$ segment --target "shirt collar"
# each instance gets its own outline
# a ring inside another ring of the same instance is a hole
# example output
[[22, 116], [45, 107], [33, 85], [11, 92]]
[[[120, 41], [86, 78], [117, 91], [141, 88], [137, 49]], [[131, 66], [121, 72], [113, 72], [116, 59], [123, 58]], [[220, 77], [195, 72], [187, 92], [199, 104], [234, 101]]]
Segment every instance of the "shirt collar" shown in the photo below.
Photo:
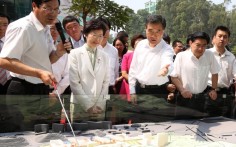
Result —
[[[230, 52], [225, 48], [224, 47], [225, 51], [221, 56], [222, 57], [231, 55], [230, 54]], [[215, 45], [213, 48], [213, 53], [219, 56], [219, 52], [217, 52]]]
[[[158, 50], [162, 49], [162, 48], [164, 44], [162, 43], [166, 42], [162, 39], [161, 40], [154, 48], [153, 46], [153, 49], [157, 49]], [[146, 47], [151, 48], [149, 44], [149, 42], [147, 38], [146, 40]]]
[[92, 49], [94, 48], [90, 48], [86, 43], [85, 47], [87, 51], [91, 53], [95, 53], [96, 49], [97, 48]]
[[30, 17], [32, 21], [32, 22], [38, 31], [41, 31], [47, 28], [49, 26], [44, 27], [41, 23], [37, 18], [33, 12], [30, 13]]
[[0, 39], [2, 43], [3, 42], [5, 41], [5, 40], [5, 36]]
[[193, 53], [190, 47], [188, 50], [185, 51], [189, 53], [187, 54], [189, 54], [191, 58], [198, 59], [202, 58], [204, 56], [204, 52], [203, 55], [201, 57], [197, 58]]
[[81, 37], [79, 41], [74, 40], [72, 37], [70, 37], [72, 41], [72, 43], [74, 43], [82, 41], [84, 42], [84, 38], [82, 33], [81, 32]]
[[103, 47], [102, 45], [100, 45], [96, 48], [103, 49], [108, 48], [108, 42], [105, 43], [107, 44]]

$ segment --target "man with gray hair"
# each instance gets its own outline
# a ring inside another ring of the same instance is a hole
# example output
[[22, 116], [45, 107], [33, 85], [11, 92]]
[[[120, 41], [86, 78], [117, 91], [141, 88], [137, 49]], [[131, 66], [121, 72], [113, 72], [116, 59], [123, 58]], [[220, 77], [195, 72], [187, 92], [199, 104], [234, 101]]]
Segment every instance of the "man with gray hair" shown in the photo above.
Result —
[[131, 102], [136, 103], [137, 98], [134, 94], [165, 94], [167, 98], [168, 91], [167, 88], [167, 83], [169, 82], [168, 75], [170, 68], [173, 63], [173, 57], [174, 53], [172, 47], [169, 45], [162, 39], [166, 25], [166, 20], [160, 15], [149, 15], [146, 20], [146, 34], [147, 38], [139, 42], [134, 53], [130, 68], [129, 79], [130, 92], [131, 96]]

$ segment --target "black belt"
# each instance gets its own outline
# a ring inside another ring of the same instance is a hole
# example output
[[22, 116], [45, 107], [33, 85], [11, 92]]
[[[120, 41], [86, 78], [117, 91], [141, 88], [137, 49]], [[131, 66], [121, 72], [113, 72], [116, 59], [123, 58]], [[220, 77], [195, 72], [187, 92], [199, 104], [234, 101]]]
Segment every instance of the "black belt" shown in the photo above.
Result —
[[208, 93], [200, 93], [198, 94], [192, 94], [192, 98], [203, 99], [205, 99], [207, 94]]
[[15, 77], [12, 77], [12, 81], [16, 81], [26, 84], [39, 85], [46, 85], [44, 83], [34, 84], [27, 81], [26, 80]]

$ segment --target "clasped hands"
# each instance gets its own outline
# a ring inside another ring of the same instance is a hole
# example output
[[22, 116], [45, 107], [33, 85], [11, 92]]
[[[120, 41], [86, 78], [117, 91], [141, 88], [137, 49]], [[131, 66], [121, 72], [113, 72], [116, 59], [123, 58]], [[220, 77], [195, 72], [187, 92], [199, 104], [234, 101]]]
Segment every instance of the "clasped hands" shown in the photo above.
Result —
[[102, 113], [103, 111], [101, 107], [95, 105], [91, 107], [87, 110], [88, 114], [92, 117], [95, 117]]

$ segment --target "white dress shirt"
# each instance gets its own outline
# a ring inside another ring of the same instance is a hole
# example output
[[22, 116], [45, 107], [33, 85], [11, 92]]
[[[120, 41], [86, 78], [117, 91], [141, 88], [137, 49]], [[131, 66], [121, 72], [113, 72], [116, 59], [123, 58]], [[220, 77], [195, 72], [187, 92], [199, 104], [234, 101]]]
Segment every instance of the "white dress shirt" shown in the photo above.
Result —
[[[44, 27], [35, 16], [33, 12], [32, 12], [27, 16], [11, 23], [9, 25], [7, 29], [5, 37], [5, 41], [0, 57], [5, 58], [5, 57], [17, 59], [21, 61], [22, 63], [32, 67], [52, 72], [51, 62], [50, 61], [49, 56], [53, 49], [55, 49], [54, 43], [52, 38], [50, 34], [50, 30], [48, 26]], [[35, 77], [17, 74], [12, 72], [10, 72], [11, 76], [21, 78], [19, 79], [24, 79], [29, 82], [34, 84], [43, 83], [41, 79]]]
[[81, 39], [79, 41], [75, 41], [72, 37], [70, 37], [71, 39], [71, 43], [72, 41], [73, 48], [77, 48], [82, 47], [85, 43], [82, 32], [81, 35]]
[[[236, 77], [236, 65], [235, 56], [230, 52], [226, 49], [225, 50], [224, 54], [223, 54], [220, 56], [218, 52], [217, 52], [215, 47], [214, 47], [210, 49], [209, 49], [214, 55], [217, 61], [220, 66], [220, 72], [218, 74], [218, 88], [229, 88], [232, 83], [234, 77]], [[211, 75], [209, 75], [208, 84], [212, 86]]]
[[[1, 48], [2, 50], [5, 40], [5, 36], [0, 39], [1, 40], [0, 43], [0, 54], [1, 52]], [[11, 77], [10, 76], [10, 72], [7, 70], [6, 69], [7, 79], [8, 81]]]
[[[5, 36], [1, 38], [0, 41], [0, 49], [2, 49], [3, 47], [3, 45], [5, 41]], [[0, 51], [1, 51], [2, 50], [0, 50]]]
[[[62, 94], [69, 85], [69, 75], [68, 58], [68, 54], [64, 54], [61, 58], [59, 58], [56, 62], [52, 64], [53, 75], [54, 75], [57, 81], [57, 89], [59, 94]], [[52, 92], [56, 94], [56, 91], [55, 90]]]
[[[132, 94], [136, 93], [135, 90], [135, 84], [137, 80], [142, 84], [149, 85], [162, 85], [169, 81], [167, 76], [158, 76], [158, 75], [162, 68], [169, 64], [170, 64], [171, 67], [173, 63], [173, 58], [174, 52], [171, 46], [167, 44], [164, 40], [160, 40], [162, 41], [152, 49], [149, 45], [149, 41], [146, 39], [139, 42], [134, 52], [133, 58], [131, 64], [129, 72], [129, 80], [130, 94]], [[170, 66], [169, 71], [171, 68]]]
[[178, 77], [184, 88], [188, 90], [194, 94], [198, 94], [203, 92], [206, 89], [207, 85], [209, 71], [212, 74], [216, 74], [219, 72], [220, 68], [214, 56], [211, 51], [207, 50], [205, 50], [204, 54], [198, 59], [194, 56], [191, 50], [187, 50], [179, 53], [176, 57], [174, 64], [174, 68], [171, 74], [169, 75], [172, 77]]
[[110, 62], [109, 66], [110, 65], [109, 69], [110, 75], [110, 80], [109, 85], [112, 86], [115, 84], [115, 80], [119, 77], [119, 63], [118, 50], [113, 46], [109, 43], [107, 42], [106, 46], [103, 48], [100, 44], [97, 48], [105, 52], [109, 57], [109, 64]]

